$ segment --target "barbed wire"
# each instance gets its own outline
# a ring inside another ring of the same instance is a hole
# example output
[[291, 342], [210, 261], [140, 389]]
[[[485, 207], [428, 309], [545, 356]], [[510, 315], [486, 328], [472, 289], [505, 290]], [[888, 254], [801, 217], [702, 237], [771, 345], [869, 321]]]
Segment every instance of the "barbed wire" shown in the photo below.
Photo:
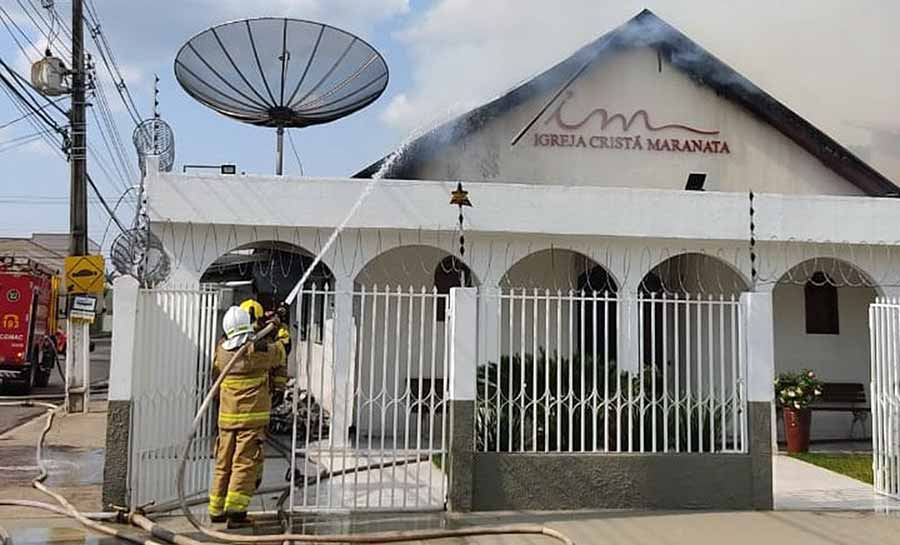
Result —
[[[545, 237], [501, 239], [470, 234], [465, 260], [455, 254], [456, 232], [450, 229], [438, 231], [363, 230], [350, 229], [342, 233], [326, 257], [325, 275], [333, 279], [332, 267], [353, 278], [357, 286], [385, 285], [431, 289], [438, 273], [462, 273], [470, 275], [475, 286], [593, 292], [617, 292], [627, 285], [643, 293], [731, 295], [750, 290], [750, 261], [746, 245], [702, 245], [700, 240], [679, 245], [653, 240], [594, 239], [563, 247]], [[238, 275], [275, 279], [299, 278], [323, 246], [328, 229], [156, 223], [152, 225], [172, 258], [173, 270], [182, 269], [198, 274], [217, 258], [234, 251], [259, 252], [256, 259], [233, 266]], [[757, 241], [757, 287], [762, 290], [783, 285], [806, 285], [818, 271], [834, 286], [849, 288], [880, 288], [900, 286], [900, 248], [889, 244], [819, 243], [812, 241]]]

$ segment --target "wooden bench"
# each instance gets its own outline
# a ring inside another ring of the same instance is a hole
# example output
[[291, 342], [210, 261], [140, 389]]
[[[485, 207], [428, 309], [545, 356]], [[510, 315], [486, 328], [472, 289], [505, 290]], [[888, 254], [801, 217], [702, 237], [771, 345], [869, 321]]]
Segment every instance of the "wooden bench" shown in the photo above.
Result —
[[823, 383], [822, 395], [818, 401], [809, 406], [810, 410], [816, 412], [849, 412], [854, 416], [850, 429], [850, 436], [853, 437], [853, 430], [857, 423], [863, 428], [871, 410], [867, 402], [866, 389], [862, 383], [843, 383], [833, 382], [831, 383]]

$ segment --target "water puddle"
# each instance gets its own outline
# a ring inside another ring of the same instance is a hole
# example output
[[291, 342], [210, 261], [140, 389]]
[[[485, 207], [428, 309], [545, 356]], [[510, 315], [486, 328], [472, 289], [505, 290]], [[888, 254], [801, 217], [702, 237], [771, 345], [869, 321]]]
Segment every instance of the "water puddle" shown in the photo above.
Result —
[[[44, 464], [49, 474], [46, 484], [52, 487], [66, 487], [102, 484], [104, 457], [104, 449], [83, 449], [68, 447], [45, 447], [43, 451]], [[6, 476], [7, 483], [28, 483], [40, 472], [35, 459], [35, 447], [5, 447], [3, 458], [0, 462], [0, 472]]]

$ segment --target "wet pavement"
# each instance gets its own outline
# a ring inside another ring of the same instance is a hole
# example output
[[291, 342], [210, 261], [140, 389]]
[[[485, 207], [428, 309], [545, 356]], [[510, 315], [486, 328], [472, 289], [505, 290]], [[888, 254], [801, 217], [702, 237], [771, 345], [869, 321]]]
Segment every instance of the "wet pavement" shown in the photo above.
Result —
[[[104, 449], [86, 449], [70, 447], [44, 447], [44, 464], [48, 471], [48, 477], [44, 483], [51, 487], [69, 487], [87, 485], [101, 485], [103, 480]], [[0, 474], [4, 475], [4, 485], [12, 485], [19, 484], [27, 486], [39, 471], [36, 461], [34, 447], [22, 446], [9, 446], [2, 449], [3, 456], [0, 460]]]

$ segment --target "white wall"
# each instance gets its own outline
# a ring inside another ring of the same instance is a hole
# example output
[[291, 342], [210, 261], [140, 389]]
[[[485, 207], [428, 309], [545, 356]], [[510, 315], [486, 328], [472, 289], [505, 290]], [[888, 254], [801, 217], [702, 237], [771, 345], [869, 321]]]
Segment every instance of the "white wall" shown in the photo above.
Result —
[[[840, 177], [779, 132], [696, 81], [657, 56], [654, 50], [647, 48], [618, 53], [591, 66], [561, 97], [545, 112], [514, 148], [510, 141], [538, 112], [559, 86], [548, 86], [546, 93], [524, 103], [500, 117], [488, 120], [479, 131], [444, 149], [417, 172], [415, 178], [478, 181], [499, 180], [543, 184], [683, 189], [689, 172], [708, 173], [707, 190], [772, 192], [794, 194], [862, 195], [858, 188]], [[714, 140], [727, 142], [731, 153], [719, 154], [535, 146], [537, 134], [577, 136], [626, 136]], [[703, 136], [675, 128], [654, 132], [646, 130], [639, 120], [628, 133], [615, 121], [602, 132], [596, 116], [581, 129], [571, 130], [558, 127], [552, 116], [563, 100], [562, 119], [570, 124], [579, 122], [597, 108], [605, 108], [611, 117], [619, 112], [628, 118], [639, 110], [647, 110], [652, 125], [683, 124], [700, 129], [721, 131], [717, 136]]]
[[[821, 380], [828, 382], [847, 382], [862, 383], [868, 394], [870, 377], [868, 314], [868, 305], [873, 302], [876, 295], [874, 288], [838, 287], [839, 335], [812, 335], [806, 333], [804, 290], [803, 284], [778, 285], [774, 291], [776, 373], [810, 368], [816, 372]], [[851, 413], [817, 413], [813, 412], [812, 439], [848, 439], [852, 417]], [[867, 438], [871, 432], [871, 427], [867, 425], [864, 433]], [[858, 425], [855, 433], [859, 438], [860, 430]]]

